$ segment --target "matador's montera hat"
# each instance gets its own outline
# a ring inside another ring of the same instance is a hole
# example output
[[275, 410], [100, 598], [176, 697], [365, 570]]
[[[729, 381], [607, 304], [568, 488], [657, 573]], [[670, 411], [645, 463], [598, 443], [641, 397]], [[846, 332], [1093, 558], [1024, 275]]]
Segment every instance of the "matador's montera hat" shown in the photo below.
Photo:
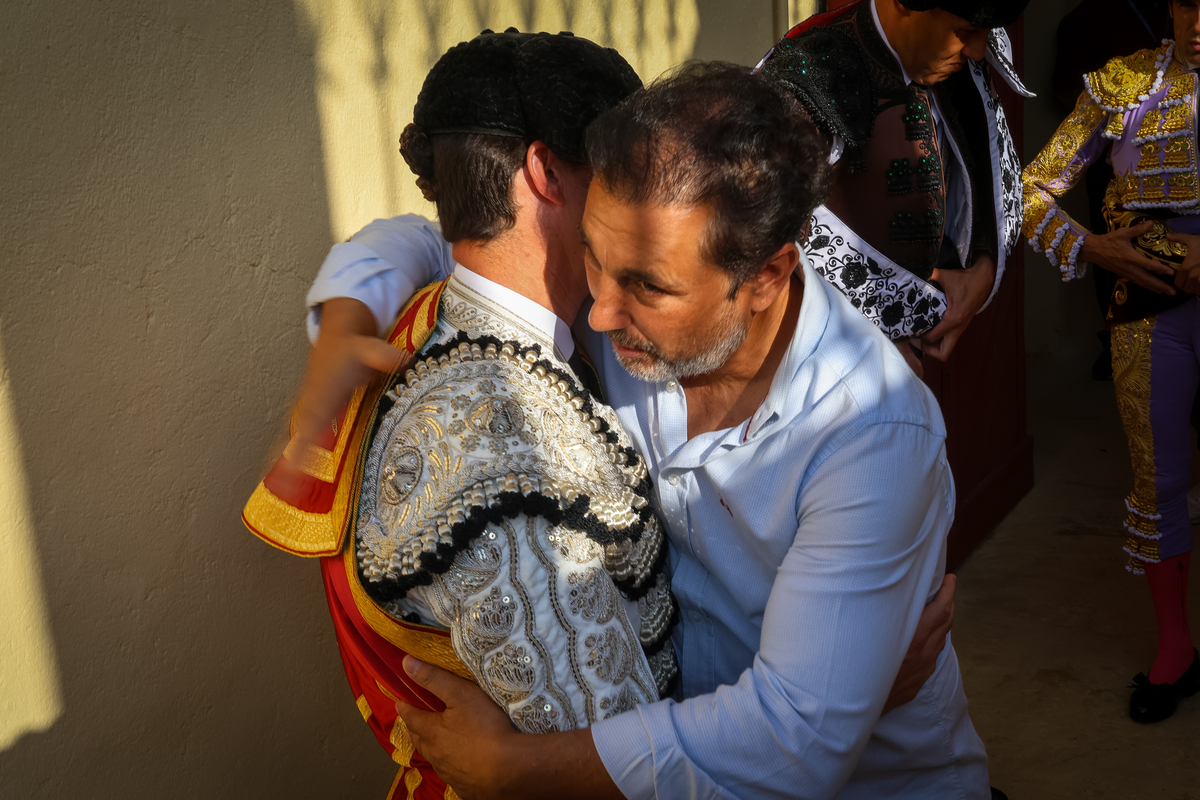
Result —
[[414, 110], [414, 126], [428, 136], [449, 133], [480, 133], [544, 141], [557, 156], [584, 161], [584, 130], [598, 116], [643, 86], [633, 68], [614, 50], [572, 34], [522, 33], [511, 27], [501, 34], [486, 30], [472, 40], [455, 45], [440, 58], [426, 77]]
[[1030, 0], [900, 0], [901, 4], [912, 10], [921, 11], [941, 9], [963, 18], [978, 28], [999, 28], [1008, 26], [1016, 22], [1028, 4]]

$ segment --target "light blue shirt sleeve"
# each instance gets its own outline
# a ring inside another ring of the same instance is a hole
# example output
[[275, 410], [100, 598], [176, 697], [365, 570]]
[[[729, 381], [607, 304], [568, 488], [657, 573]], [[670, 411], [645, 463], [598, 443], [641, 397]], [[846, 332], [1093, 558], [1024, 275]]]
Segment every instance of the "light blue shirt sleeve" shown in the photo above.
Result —
[[936, 590], [944, 570], [945, 536], [953, 516], [954, 492], [941, 437], [920, 424], [889, 423], [860, 425], [831, 441], [811, 464], [796, 494], [798, 529], [774, 580], [764, 613], [759, 651], [737, 682], [701, 696], [647, 705], [592, 726], [594, 743], [611, 777], [627, 798], [835, 798], [848, 781], [875, 727], [926, 602]]
[[322, 303], [333, 298], [351, 298], [363, 302], [371, 311], [376, 321], [379, 335], [383, 335], [395, 319], [399, 311], [418, 289], [436, 281], [448, 278], [454, 267], [450, 244], [443, 240], [439, 225], [421, 216], [410, 214], [387, 219], [377, 219], [352, 236], [349, 242], [334, 245], [324, 262], [307, 296], [307, 332], [311, 342], [315, 343], [319, 331]]

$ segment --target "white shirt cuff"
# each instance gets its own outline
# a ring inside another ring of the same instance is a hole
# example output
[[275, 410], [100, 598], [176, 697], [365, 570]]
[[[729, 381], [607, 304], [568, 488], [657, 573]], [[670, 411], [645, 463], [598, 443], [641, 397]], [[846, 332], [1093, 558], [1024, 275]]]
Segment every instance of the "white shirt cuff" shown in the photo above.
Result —
[[[642, 707], [593, 724], [591, 730], [595, 747], [610, 777], [628, 800], [655, 797], [655, 775], [656, 749], [653, 735], [644, 717], [644, 713], [666, 703], [658, 703]], [[673, 749], [673, 744], [664, 743], [666, 747]], [[663, 719], [663, 724], [669, 724], [669, 720]]]
[[408, 277], [378, 256], [374, 250], [355, 241], [333, 245], [305, 299], [308, 307], [307, 330], [310, 341], [315, 343], [319, 330], [322, 303], [333, 298], [351, 298], [364, 303], [370, 310], [375, 319], [378, 335], [383, 336], [399, 311], [399, 299], [412, 297], [417, 288]]
[[[633, 710], [596, 723], [591, 728], [594, 745], [611, 778], [628, 800], [652, 800], [669, 795], [674, 800], [734, 800], [734, 796], [717, 785], [704, 769], [684, 755], [675, 732], [673, 712], [679, 705], [670, 699], [640, 706]], [[660, 791], [660, 787], [670, 787], [668, 795]]]

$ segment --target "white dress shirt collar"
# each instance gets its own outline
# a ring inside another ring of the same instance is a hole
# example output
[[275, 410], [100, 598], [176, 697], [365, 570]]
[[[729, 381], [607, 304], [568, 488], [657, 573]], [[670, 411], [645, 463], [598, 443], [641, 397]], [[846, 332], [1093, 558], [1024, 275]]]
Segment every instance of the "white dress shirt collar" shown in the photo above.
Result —
[[880, 21], [877, 10], [877, 0], [870, 0], [870, 8], [873, 22], [882, 40], [894, 58], [900, 69], [904, 81], [906, 85], [911, 85], [913, 81], [907, 72], [900, 58], [888, 39]]
[[570, 359], [574, 352], [575, 346], [570, 327], [549, 309], [512, 290], [486, 278], [456, 262], [453, 274], [456, 279], [474, 291], [499, 305], [530, 326], [543, 333], [554, 342], [564, 360]]

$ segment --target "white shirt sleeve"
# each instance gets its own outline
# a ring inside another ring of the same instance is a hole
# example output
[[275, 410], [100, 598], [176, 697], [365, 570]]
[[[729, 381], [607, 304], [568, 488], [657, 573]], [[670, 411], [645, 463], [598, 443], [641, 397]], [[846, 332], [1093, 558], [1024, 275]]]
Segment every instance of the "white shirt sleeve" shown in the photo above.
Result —
[[315, 343], [319, 330], [322, 306], [325, 301], [341, 297], [356, 299], [367, 305], [376, 320], [379, 336], [384, 334], [404, 304], [421, 287], [450, 276], [454, 265], [450, 245], [443, 239], [438, 224], [414, 213], [387, 219], [377, 219], [352, 236], [349, 242], [333, 245], [307, 295], [307, 331], [311, 342]]
[[[720, 686], [713, 694], [645, 705], [592, 726], [593, 741], [610, 775], [626, 797], [636, 800], [666, 797], [702, 800], [794, 797], [834, 798], [847, 782], [874, 729], [925, 604], [942, 580], [946, 534], [953, 513], [954, 493], [941, 439], [919, 425], [874, 425], [845, 443], [812, 470], [799, 496], [799, 524], [794, 543], [778, 571], [763, 618], [759, 653], [735, 685]], [[923, 794], [916, 790], [889, 797], [975, 797], [964, 793]]]

